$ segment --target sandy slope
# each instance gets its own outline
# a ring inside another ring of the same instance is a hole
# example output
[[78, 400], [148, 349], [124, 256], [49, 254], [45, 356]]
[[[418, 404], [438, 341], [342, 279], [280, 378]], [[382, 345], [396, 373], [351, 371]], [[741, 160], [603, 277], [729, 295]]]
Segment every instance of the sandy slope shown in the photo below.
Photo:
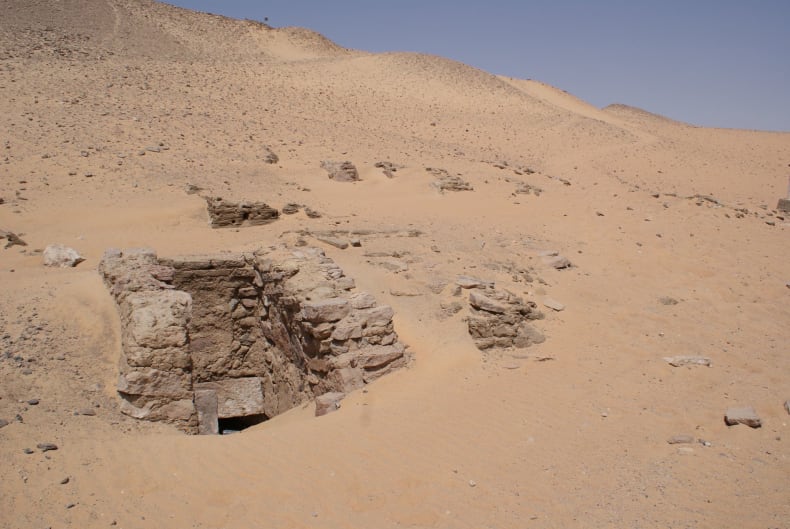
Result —
[[[35, 2], [10, 0], [0, 22], [0, 228], [22, 234], [29, 246], [0, 250], [0, 418], [11, 422], [0, 430], [0, 527], [195, 527], [787, 527], [790, 514], [787, 414], [781, 406], [790, 396], [789, 224], [770, 211], [787, 186], [790, 134], [695, 128], [621, 105], [600, 110], [542, 83], [499, 78], [446, 59], [410, 54], [374, 55], [340, 48], [305, 29], [278, 29], [189, 12], [141, 0]], [[337, 229], [420, 230], [420, 237], [372, 237], [360, 248], [325, 250], [363, 287], [396, 309], [396, 330], [415, 352], [415, 364], [346, 399], [340, 412], [316, 420], [310, 407], [295, 410], [234, 437], [189, 438], [165, 426], [135, 421], [118, 413], [114, 388], [119, 342], [115, 310], [94, 268], [106, 247], [151, 246], [163, 255], [256, 248], [277, 242], [290, 231]], [[463, 315], [441, 316], [440, 302], [454, 300], [448, 288], [436, 295], [426, 285], [461, 273], [481, 276], [539, 303], [548, 294], [568, 307], [538, 323], [547, 343], [516, 353], [479, 353], [467, 335]], [[238, 230], [211, 230], [200, 197], [184, 192], [190, 183], [212, 194], [265, 201], [276, 207], [295, 200], [323, 212], [321, 220], [288, 215], [272, 225]], [[44, 269], [39, 250], [53, 241], [75, 246], [88, 258], [74, 270]], [[440, 167], [469, 181], [475, 191], [438, 195], [424, 167]], [[352, 185], [329, 181], [319, 165], [323, 159], [353, 160], [364, 179]], [[732, 405], [753, 405], [765, 423], [759, 430], [724, 426], [722, 412]], [[409, 263], [409, 272], [395, 275], [364, 254], [397, 250]], [[670, 368], [662, 356], [702, 353], [714, 359], [712, 368]], [[557, 249], [574, 261], [573, 269], [558, 272], [541, 264], [537, 250]], [[683, 432], [711, 442], [678, 449], [665, 440]], [[382, 159], [406, 165], [390, 180], [372, 165]], [[541, 196], [513, 194], [519, 181], [540, 187]], [[279, 165], [262, 164], [264, 143], [280, 155]], [[40, 442], [56, 442], [58, 451], [22, 453]], [[517, 268], [532, 268], [533, 283], [513, 279]], [[391, 296], [391, 289], [417, 289], [420, 297]], [[73, 415], [92, 406], [96, 416]]]

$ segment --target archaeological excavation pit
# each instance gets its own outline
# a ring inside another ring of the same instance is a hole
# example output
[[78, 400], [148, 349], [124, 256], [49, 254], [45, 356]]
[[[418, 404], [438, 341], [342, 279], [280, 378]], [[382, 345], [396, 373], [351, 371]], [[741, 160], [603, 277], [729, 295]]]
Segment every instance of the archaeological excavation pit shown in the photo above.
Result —
[[353, 280], [319, 249], [307, 247], [289, 248], [282, 246], [252, 253], [232, 253], [164, 259], [147, 249], [107, 250], [98, 269], [116, 302], [120, 318], [122, 346], [118, 387], [122, 412], [138, 419], [168, 422], [189, 433], [211, 434], [238, 430], [266, 420], [314, 398], [348, 393], [409, 362], [409, 354], [392, 327], [393, 308], [379, 305], [371, 294], [357, 290]]

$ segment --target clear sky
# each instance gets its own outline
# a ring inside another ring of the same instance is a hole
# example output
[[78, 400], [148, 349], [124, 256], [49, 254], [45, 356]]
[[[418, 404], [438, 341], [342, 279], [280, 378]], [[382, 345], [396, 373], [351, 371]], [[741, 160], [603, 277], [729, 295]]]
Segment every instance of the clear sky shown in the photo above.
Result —
[[170, 0], [170, 4], [232, 17], [265, 20], [274, 27], [300, 26], [315, 30], [342, 46], [368, 51], [411, 51], [441, 55], [496, 74], [543, 81], [600, 107], [620, 102], [697, 125], [736, 128], [790, 131], [790, 0], [398, 0], [216, 0]]

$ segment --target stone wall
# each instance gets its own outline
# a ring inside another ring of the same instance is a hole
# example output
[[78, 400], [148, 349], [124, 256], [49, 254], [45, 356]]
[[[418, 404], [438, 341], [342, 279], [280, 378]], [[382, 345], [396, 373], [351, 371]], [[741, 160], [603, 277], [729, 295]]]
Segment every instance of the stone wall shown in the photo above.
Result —
[[188, 432], [217, 433], [219, 419], [239, 417], [269, 418], [327, 392], [350, 392], [407, 363], [409, 357], [393, 328], [391, 306], [379, 306], [371, 294], [356, 290], [353, 280], [319, 249], [280, 247], [254, 253], [158, 259], [152, 250], [108, 250], [98, 268], [118, 305], [122, 331], [122, 350], [118, 388], [124, 413], [138, 418], [171, 422]]

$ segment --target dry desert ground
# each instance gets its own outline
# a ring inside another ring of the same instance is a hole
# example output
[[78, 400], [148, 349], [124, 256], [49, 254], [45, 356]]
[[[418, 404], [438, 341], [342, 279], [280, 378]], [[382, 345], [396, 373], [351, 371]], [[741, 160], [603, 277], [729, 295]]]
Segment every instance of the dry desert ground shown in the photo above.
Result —
[[[790, 414], [790, 223], [776, 203], [788, 193], [790, 134], [695, 127], [621, 104], [600, 109], [542, 82], [499, 77], [443, 58], [409, 53], [374, 54], [341, 48], [314, 32], [200, 14], [145, 0], [4, 0], [0, 6], [0, 231], [0, 328], [0, 525], [4, 528], [273, 528], [785, 528], [790, 527]], [[123, 333], [116, 306], [97, 269], [106, 249], [148, 247], [165, 259], [186, 255], [249, 252], [287, 243], [320, 248], [363, 290], [394, 309], [394, 329], [412, 357], [408, 364], [350, 393], [336, 412], [317, 418], [309, 401], [234, 435], [187, 435], [170, 423], [138, 420], [123, 414], [117, 387]], [[458, 288], [459, 277], [472, 277], [534, 304], [545, 316], [530, 323], [546, 340], [524, 348], [477, 348], [468, 330], [472, 289]], [[211, 228], [204, 197], [303, 207], [262, 225]], [[72, 247], [85, 259], [75, 267], [44, 267], [43, 250], [52, 243]], [[728, 408], [753, 406], [762, 427], [724, 424]], [[321, 161], [350, 161], [359, 172], [357, 181], [330, 179]], [[665, 357], [705, 357], [711, 364], [671, 366]], [[567, 258], [570, 267], [554, 269], [546, 252]], [[330, 244], [340, 238], [360, 239], [346, 249]]]

